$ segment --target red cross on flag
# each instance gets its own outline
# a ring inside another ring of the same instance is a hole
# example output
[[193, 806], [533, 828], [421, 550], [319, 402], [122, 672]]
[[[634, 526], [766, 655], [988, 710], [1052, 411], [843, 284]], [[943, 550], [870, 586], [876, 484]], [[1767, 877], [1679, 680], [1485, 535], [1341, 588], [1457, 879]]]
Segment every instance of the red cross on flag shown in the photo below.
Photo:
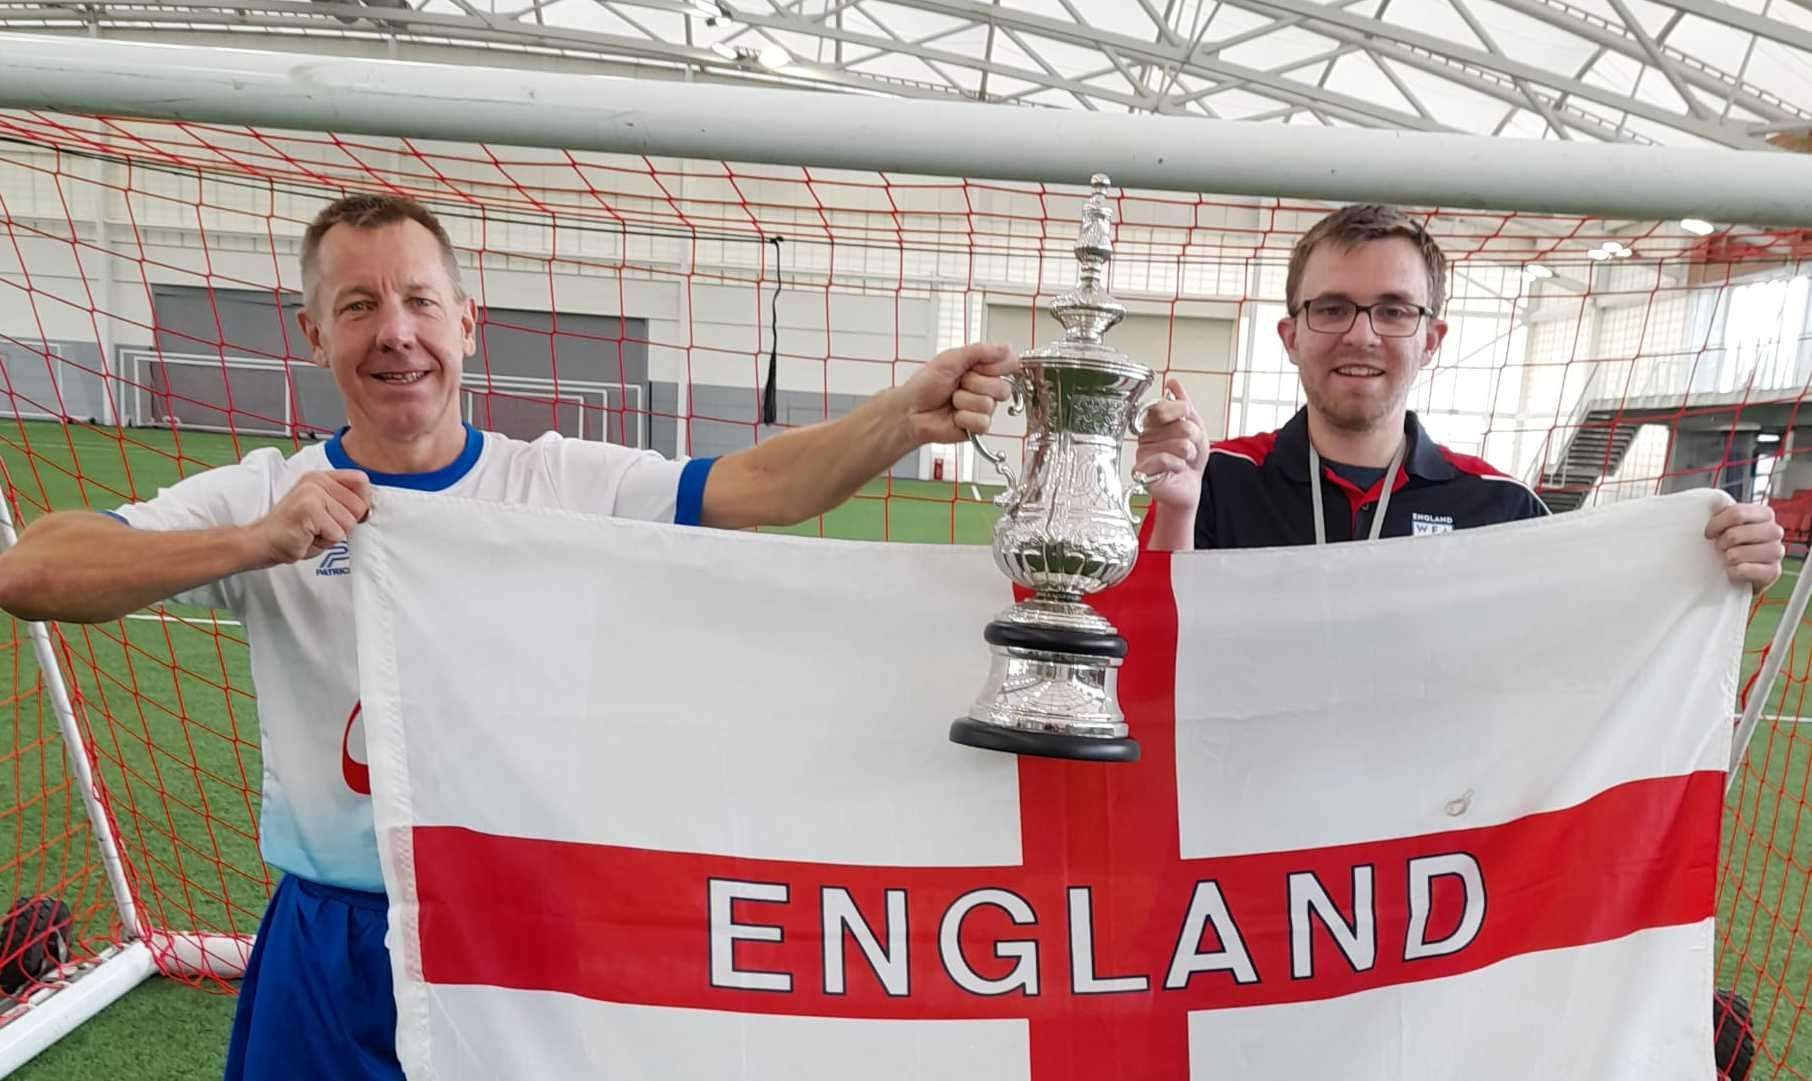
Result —
[[1728, 584], [1702, 531], [1716, 497], [1702, 491], [1496, 529], [1321, 548], [1143, 556], [1131, 579], [1097, 601], [1130, 642], [1118, 695], [1144, 756], [1131, 766], [1015, 758], [946, 741], [988, 668], [981, 628], [1012, 596], [985, 549], [831, 542], [677, 529], [387, 491], [354, 539], [361, 682], [375, 812], [391, 905], [401, 1056], [411, 1079], [586, 1077], [726, 1081], [1147, 1081], [1170, 1078], [1701, 1081], [1710, 1076], [1714, 867], [1746, 592]]

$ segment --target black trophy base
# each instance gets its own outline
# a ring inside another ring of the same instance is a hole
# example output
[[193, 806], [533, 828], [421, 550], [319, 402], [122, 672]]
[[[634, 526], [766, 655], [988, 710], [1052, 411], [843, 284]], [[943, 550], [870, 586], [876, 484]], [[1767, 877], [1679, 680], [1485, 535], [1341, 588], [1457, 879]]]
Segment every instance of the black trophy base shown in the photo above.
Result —
[[1127, 652], [1127, 641], [1109, 627], [1105, 630], [1093, 630], [1069, 627], [1054, 627], [994, 619], [984, 629], [984, 640], [991, 645], [1005, 648], [1068, 655], [1082, 658], [1123, 659]]
[[963, 717], [953, 722], [949, 731], [950, 741], [963, 745], [1015, 754], [1083, 761], [1122, 763], [1137, 762], [1140, 756], [1139, 743], [1130, 737], [1113, 738], [1081, 736], [1002, 727]]

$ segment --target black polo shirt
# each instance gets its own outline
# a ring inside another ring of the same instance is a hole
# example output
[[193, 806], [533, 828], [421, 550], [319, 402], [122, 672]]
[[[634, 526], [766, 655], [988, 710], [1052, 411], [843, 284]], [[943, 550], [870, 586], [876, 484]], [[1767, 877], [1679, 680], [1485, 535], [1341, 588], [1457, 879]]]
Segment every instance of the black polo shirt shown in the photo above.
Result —
[[[1195, 525], [1195, 548], [1271, 547], [1315, 543], [1312, 496], [1309, 486], [1309, 443], [1306, 407], [1277, 432], [1217, 442], [1210, 447]], [[1548, 515], [1548, 508], [1529, 488], [1476, 457], [1458, 454], [1434, 442], [1411, 411], [1405, 418], [1407, 449], [1386, 510], [1382, 537], [1439, 533]], [[1382, 485], [1382, 472], [1363, 489], [1323, 458], [1322, 483], [1327, 540], [1333, 542], [1369, 537]]]

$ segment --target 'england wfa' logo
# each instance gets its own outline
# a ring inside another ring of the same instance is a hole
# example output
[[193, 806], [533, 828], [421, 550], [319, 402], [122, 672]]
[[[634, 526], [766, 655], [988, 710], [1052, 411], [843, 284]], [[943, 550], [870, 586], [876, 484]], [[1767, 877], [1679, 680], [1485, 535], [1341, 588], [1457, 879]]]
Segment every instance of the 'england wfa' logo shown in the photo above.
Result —
[[1412, 514], [1412, 535], [1433, 535], [1452, 532], [1455, 528], [1453, 517], [1449, 515], [1434, 515], [1417, 512]]
[[319, 576], [342, 576], [350, 573], [349, 561], [350, 557], [348, 542], [342, 541], [325, 550], [315, 572]]

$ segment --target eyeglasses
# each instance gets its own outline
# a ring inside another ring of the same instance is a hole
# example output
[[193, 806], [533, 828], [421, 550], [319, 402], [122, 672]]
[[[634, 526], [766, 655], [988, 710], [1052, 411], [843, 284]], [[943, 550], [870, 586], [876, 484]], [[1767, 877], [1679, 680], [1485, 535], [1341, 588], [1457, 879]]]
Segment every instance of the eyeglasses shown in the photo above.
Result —
[[1431, 309], [1418, 305], [1392, 301], [1362, 306], [1344, 298], [1327, 297], [1306, 301], [1292, 314], [1305, 313], [1308, 328], [1321, 333], [1344, 334], [1352, 328], [1361, 312], [1365, 313], [1375, 334], [1381, 337], [1410, 337], [1417, 333], [1424, 318], [1434, 315]]

